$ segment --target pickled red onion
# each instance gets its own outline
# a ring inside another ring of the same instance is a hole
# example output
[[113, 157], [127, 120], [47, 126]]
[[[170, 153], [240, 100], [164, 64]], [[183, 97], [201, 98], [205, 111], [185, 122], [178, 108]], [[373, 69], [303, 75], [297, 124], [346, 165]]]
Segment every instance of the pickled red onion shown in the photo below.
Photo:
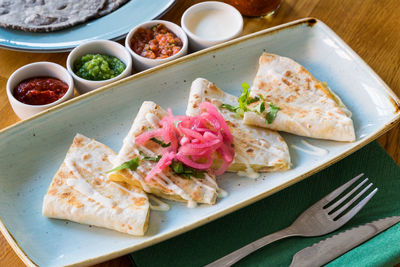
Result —
[[144, 145], [148, 140], [154, 137], [157, 137], [162, 135], [162, 129], [156, 129], [154, 130], [148, 131], [141, 134], [135, 138], [135, 142], [140, 145]]
[[152, 177], [160, 173], [171, 164], [176, 155], [175, 152], [170, 152], [166, 151], [162, 156], [155, 166], [145, 178], [146, 182], [147, 181], [151, 180]]
[[193, 168], [201, 170], [206, 170], [210, 168], [212, 164], [212, 158], [210, 157], [207, 158], [207, 162], [203, 163], [199, 163], [195, 161], [192, 160], [186, 156], [180, 153], [176, 154], [176, 159], [180, 161], [184, 164]]
[[[170, 146], [162, 148], [162, 157], [151, 171], [144, 179], [148, 181], [171, 165], [173, 160], [177, 160], [190, 167], [200, 170], [208, 170], [213, 172], [217, 175], [222, 175], [233, 161], [235, 153], [232, 147], [233, 138], [228, 126], [216, 107], [207, 101], [200, 104], [201, 114], [197, 116], [174, 116], [169, 108], [168, 115], [163, 118], [160, 122], [161, 128], [148, 131], [136, 137], [135, 142], [142, 145], [153, 137], [161, 137], [164, 143], [170, 143]], [[212, 169], [213, 159], [216, 155], [223, 160], [218, 169]]]
[[212, 104], [208, 102], [204, 102], [200, 104], [200, 108], [202, 109], [206, 109], [207, 113], [208, 113], [212, 116], [213, 116], [217, 119], [224, 131], [224, 135], [225, 133], [227, 137], [230, 142], [233, 142], [233, 138], [232, 134], [231, 134], [228, 126], [222, 116], [218, 111], [216, 107]]

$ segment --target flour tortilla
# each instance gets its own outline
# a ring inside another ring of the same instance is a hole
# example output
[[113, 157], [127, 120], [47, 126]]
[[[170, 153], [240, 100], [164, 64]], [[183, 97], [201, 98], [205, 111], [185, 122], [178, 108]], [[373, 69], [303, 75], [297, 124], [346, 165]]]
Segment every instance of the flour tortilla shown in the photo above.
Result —
[[221, 107], [222, 104], [228, 104], [234, 106], [238, 105], [238, 98], [232, 95], [226, 93], [219, 89], [214, 83], [202, 78], [197, 78], [192, 84], [190, 91], [189, 102], [187, 107], [186, 114], [192, 116], [198, 115], [202, 112], [199, 107], [200, 103], [206, 101], [215, 105], [227, 123], [234, 138], [235, 152], [235, 156], [234, 161], [227, 171], [236, 172], [245, 172], [251, 174], [251, 172], [268, 172], [273, 171], [286, 170], [290, 168], [290, 157], [288, 147], [285, 141], [277, 132], [266, 129], [250, 126], [243, 124], [242, 119], [237, 117], [235, 113]]
[[114, 11], [123, 5], [130, 0], [106, 0], [106, 2], [104, 6], [98, 13], [98, 15], [99, 17], [104, 16]]
[[107, 228], [134, 235], [142, 236], [146, 231], [148, 226], [149, 210], [149, 202], [147, 196], [140, 188], [132, 186], [127, 186], [110, 181], [107, 177], [105, 172], [112, 169], [111, 159], [116, 156], [112, 150], [103, 144], [79, 134], [77, 134], [74, 139], [72, 144], [68, 151], [65, 159], [53, 179], [47, 193], [44, 198], [42, 211], [43, 215], [51, 218], [64, 219], [84, 224], [87, 224]]
[[110, 3], [109, 8], [105, 0], [38, 0], [34, 1], [18, 0], [0, 0], [0, 26], [2, 27], [34, 32], [48, 32], [68, 28], [87, 21], [98, 16], [100, 12], [104, 12], [104, 15], [112, 11], [115, 5], [113, 2], [120, 2], [108, 0]]
[[[190, 207], [198, 203], [215, 204], [219, 189], [213, 174], [207, 172], [204, 179], [196, 178], [192, 176], [188, 179], [174, 174], [169, 168], [165, 169], [161, 174], [157, 175], [149, 181], [144, 181], [146, 176], [156, 164], [156, 162], [146, 160], [142, 160], [139, 167], [135, 172], [128, 169], [111, 173], [108, 178], [114, 181], [123, 181], [130, 184], [142, 187], [144, 191], [170, 200], [187, 202]], [[152, 141], [148, 141], [142, 146], [135, 143], [135, 138], [142, 133], [149, 130], [149, 128], [155, 129], [160, 127], [159, 122], [164, 116], [169, 114], [154, 102], [144, 101], [137, 115], [129, 132], [123, 141], [123, 145], [117, 156], [114, 166], [117, 166], [136, 157], [140, 157], [140, 151], [151, 157], [154, 157], [161, 154], [162, 147], [158, 144]]]
[[[251, 97], [262, 95], [264, 99], [280, 107], [280, 109], [274, 121], [270, 124], [265, 123], [265, 114], [261, 115], [254, 112], [246, 112], [244, 116], [244, 123], [257, 126], [314, 138], [326, 139], [340, 141], [355, 141], [355, 134], [351, 113], [344, 105], [340, 98], [331, 91], [327, 85], [315, 79], [306, 69], [296, 62], [291, 59], [272, 54], [263, 53], [259, 60], [259, 68], [253, 83], [250, 93]], [[253, 107], [257, 105], [257, 102], [250, 105]]]

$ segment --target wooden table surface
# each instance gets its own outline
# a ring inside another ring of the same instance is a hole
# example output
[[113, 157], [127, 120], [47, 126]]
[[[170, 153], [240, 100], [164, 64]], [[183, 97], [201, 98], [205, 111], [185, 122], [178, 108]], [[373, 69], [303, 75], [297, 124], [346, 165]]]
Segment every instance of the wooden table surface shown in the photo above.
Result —
[[[297, 19], [311, 16], [320, 19], [330, 27], [366, 61], [396, 94], [400, 96], [400, 8], [399, 0], [335, 0], [282, 0], [281, 7], [275, 16], [269, 19], [263, 18], [245, 18], [243, 35]], [[6, 93], [6, 83], [9, 76], [18, 68], [26, 64], [39, 61], [49, 61], [65, 65], [67, 53], [26, 53], [0, 49], [0, 129], [11, 125], [19, 121], [9, 104]], [[400, 128], [398, 124], [390, 131], [379, 138], [379, 142], [394, 159], [400, 165]], [[25, 266], [7, 243], [0, 233], [0, 266]], [[175, 6], [161, 18], [179, 24], [181, 16], [188, 7], [200, 1], [188, 0], [177, 0]], [[98, 266], [131, 266], [130, 259], [126, 256], [97, 265]]]

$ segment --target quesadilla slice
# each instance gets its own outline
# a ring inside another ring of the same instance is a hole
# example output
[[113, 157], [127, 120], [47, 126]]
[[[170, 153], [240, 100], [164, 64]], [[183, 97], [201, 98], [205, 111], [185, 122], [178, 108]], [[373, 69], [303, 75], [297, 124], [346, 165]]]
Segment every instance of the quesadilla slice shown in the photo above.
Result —
[[193, 207], [197, 203], [214, 204], [220, 189], [217, 184], [215, 179], [215, 175], [208, 171], [201, 172], [201, 175], [196, 175], [196, 170], [191, 174], [183, 172], [181, 163], [174, 168], [169, 167], [154, 175], [149, 180], [147, 177], [150, 173], [154, 173], [155, 168], [163, 155], [163, 148], [167, 147], [171, 144], [165, 144], [161, 138], [153, 138], [143, 144], [139, 144], [134, 140], [141, 134], [154, 130], [161, 129], [160, 121], [169, 114], [155, 103], [150, 101], [144, 101], [137, 115], [129, 132], [123, 141], [123, 145], [114, 163], [114, 167], [134, 160], [139, 158], [140, 162], [135, 168], [127, 168], [113, 172], [109, 175], [109, 179], [116, 181], [122, 181], [133, 185], [140, 186], [144, 191], [170, 200], [187, 202], [189, 207]]
[[[272, 54], [263, 53], [259, 60], [259, 68], [250, 92], [250, 97], [255, 98], [261, 98], [260, 100], [270, 104], [268, 108], [262, 114], [252, 111], [245, 112], [244, 117], [244, 123], [257, 126], [314, 138], [326, 139], [340, 141], [355, 141], [355, 135], [353, 123], [350, 113], [338, 96], [334, 94], [326, 84], [315, 79], [306, 69], [296, 62], [291, 59]], [[253, 108], [259, 104], [259, 102], [254, 102], [248, 107]], [[274, 118], [268, 118], [271, 114], [276, 115]]]
[[214, 84], [202, 78], [197, 78], [192, 84], [186, 114], [192, 116], [197, 115], [201, 113], [200, 104], [205, 101], [214, 104], [217, 108], [229, 127], [234, 139], [234, 143], [235, 155], [233, 163], [228, 167], [228, 171], [235, 172], [252, 177], [257, 177], [259, 172], [269, 172], [273, 171], [286, 170], [290, 168], [290, 157], [288, 147], [285, 141], [277, 132], [266, 129], [245, 125], [242, 121], [242, 118], [227, 109], [223, 108], [223, 105], [236, 106], [238, 103], [238, 98], [232, 95], [226, 93], [221, 90]]
[[117, 155], [112, 150], [103, 144], [79, 134], [77, 134], [74, 139], [61, 166], [55, 175], [44, 198], [42, 212], [44, 216], [52, 218], [65, 219], [75, 222], [103, 227], [138, 236], [144, 235], [148, 227], [149, 209], [149, 202], [147, 196], [140, 188], [133, 186], [124, 187], [126, 186], [111, 181], [107, 178], [106, 171], [112, 169], [111, 159]]

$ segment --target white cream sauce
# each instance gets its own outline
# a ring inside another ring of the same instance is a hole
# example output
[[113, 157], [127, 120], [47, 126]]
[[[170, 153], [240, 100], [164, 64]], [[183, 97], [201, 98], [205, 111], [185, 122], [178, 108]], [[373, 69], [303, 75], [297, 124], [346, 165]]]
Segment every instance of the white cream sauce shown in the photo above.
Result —
[[[148, 195], [150, 202], [150, 207], [152, 210], [161, 211], [166, 211], [170, 210], [170, 205], [162, 201], [153, 195]], [[156, 204], [153, 204], [154, 203]]]
[[[236, 157], [242, 161], [245, 164], [246, 168], [244, 171], [239, 171], [237, 174], [240, 176], [244, 176], [249, 178], [256, 179], [260, 176], [260, 174], [254, 171], [251, 166], [246, 156], [243, 156], [238, 153], [236, 153], [235, 157]], [[236, 151], [239, 152], [241, 151]], [[238, 150], [240, 150], [239, 148]]]
[[[178, 186], [169, 179], [165, 174], [161, 173], [153, 177], [159, 184], [168, 189], [172, 191], [184, 199], [188, 201], [188, 207], [196, 207], [197, 203], [180, 187]], [[132, 172], [137, 179], [144, 182], [144, 178], [139, 176], [136, 172]], [[142, 172], [146, 172], [146, 169], [145, 171], [141, 165], [137, 168]], [[142, 187], [147, 191], [150, 191], [149, 188]], [[149, 162], [143, 161], [148, 164], [152, 164]], [[141, 183], [143, 185], [144, 183], [145, 182]]]
[[229, 194], [228, 192], [221, 188], [218, 188], [218, 198], [224, 198], [228, 196]]
[[[158, 175], [162, 177], [167, 183], [165, 187], [176, 193], [176, 194], [180, 196], [184, 199], [188, 201], [188, 206], [189, 208], [193, 208], [197, 206], [197, 204], [182, 188], [178, 186], [170, 180], [167, 176], [162, 173], [158, 174]], [[157, 176], [154, 177], [157, 179]]]
[[193, 33], [203, 39], [210, 40], [221, 40], [233, 36], [238, 30], [240, 26], [239, 23], [232, 14], [223, 10], [215, 9], [205, 9], [199, 11], [188, 19], [187, 26]]
[[136, 198], [146, 198], [146, 195], [144, 194], [142, 194], [131, 191], [124, 187], [114, 182], [109, 183], [111, 184], [126, 192], [132, 196]]
[[252, 179], [256, 179], [259, 178], [260, 174], [256, 172], [251, 168], [246, 168], [246, 170], [244, 171], [239, 171], [237, 174], [240, 176], [247, 177]]
[[135, 148], [134, 147], [134, 152], [138, 155], [140, 155], [140, 152], [141, 151], [145, 153], [146, 153], [146, 155], [151, 157], [155, 157], [157, 156], [154, 152], [149, 149], [148, 149], [144, 146], [136, 144], [136, 146], [138, 146], [140, 150], [139, 152], [139, 150]]
[[147, 113], [145, 116], [146, 119], [150, 124], [153, 128], [159, 128], [159, 123], [160, 119], [155, 115], [152, 113]]
[[321, 148], [311, 144], [305, 140], [303, 139], [302, 138], [301, 142], [310, 149], [303, 148], [293, 144], [291, 146], [296, 149], [305, 153], [312, 155], [319, 156], [323, 156], [328, 154], [329, 152], [327, 149]]
[[[266, 148], [257, 144], [258, 143], [252, 142], [254, 143], [246, 142], [248, 141], [242, 138], [240, 138], [236, 136], [233, 138], [236, 140], [238, 140], [243, 143], [247, 144], [247, 145], [261, 150], [265, 150]], [[259, 141], [264, 141], [260, 139]], [[245, 151], [242, 152], [245, 153]]]
[[112, 208], [113, 204], [112, 200], [109, 199], [103, 196], [99, 193], [89, 184], [82, 178], [75, 168], [71, 165], [71, 169], [68, 163], [67, 165], [69, 169], [77, 176], [77, 179], [71, 178], [67, 179], [66, 182], [67, 185], [72, 187], [79, 192], [84, 195], [95, 200], [95, 201], [108, 208]]

